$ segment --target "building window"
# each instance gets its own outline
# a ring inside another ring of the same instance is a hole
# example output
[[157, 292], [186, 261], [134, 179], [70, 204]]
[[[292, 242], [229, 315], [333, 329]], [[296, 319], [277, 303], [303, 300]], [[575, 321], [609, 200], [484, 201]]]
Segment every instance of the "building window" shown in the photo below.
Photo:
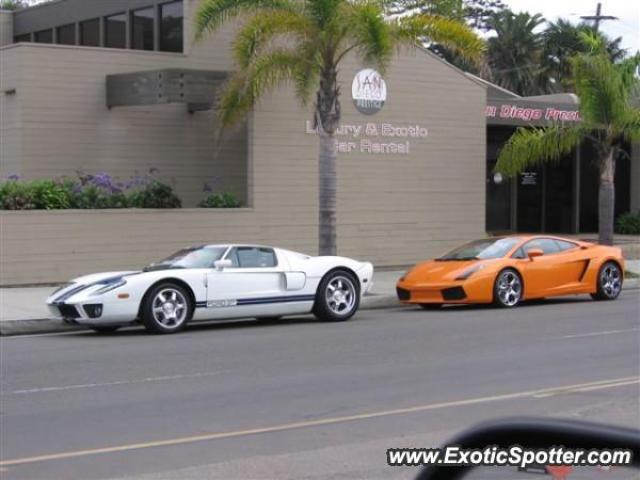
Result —
[[131, 16], [131, 48], [141, 50], [154, 50], [154, 7], [134, 11]]
[[35, 42], [38, 43], [53, 43], [53, 32], [52, 28], [47, 30], [39, 31], [40, 32], [35, 32], [34, 37]]
[[100, 46], [100, 19], [92, 19], [80, 23], [80, 44], [84, 46]]
[[183, 0], [164, 4], [160, 6], [160, 50], [168, 52], [183, 52]]
[[76, 33], [75, 24], [70, 24], [68, 25], [61, 26], [56, 29], [57, 36], [56, 40], [58, 44], [69, 45], [76, 45]]
[[18, 35], [14, 37], [14, 43], [29, 42], [31, 42], [31, 34], [29, 33], [24, 34]]
[[105, 18], [105, 46], [109, 48], [126, 48], [126, 30], [127, 18], [126, 14], [122, 13], [120, 14], [112, 15]]

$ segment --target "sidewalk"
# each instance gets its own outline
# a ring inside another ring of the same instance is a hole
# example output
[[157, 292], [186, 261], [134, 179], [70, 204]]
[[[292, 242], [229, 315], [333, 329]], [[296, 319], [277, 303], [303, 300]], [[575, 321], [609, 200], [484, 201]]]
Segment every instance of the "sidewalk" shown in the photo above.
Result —
[[[23, 288], [0, 288], [0, 335], [32, 334], [79, 330], [84, 327], [66, 325], [56, 319], [51, 319], [45, 304], [45, 300], [56, 287], [27, 287]], [[374, 285], [372, 291], [363, 300], [360, 308], [365, 309], [384, 308], [398, 305], [395, 290], [395, 284], [405, 270], [376, 271], [374, 277]], [[627, 265], [627, 270], [640, 275], [640, 260], [628, 260]], [[640, 284], [639, 279], [635, 278], [625, 280], [624, 288], [638, 288]]]

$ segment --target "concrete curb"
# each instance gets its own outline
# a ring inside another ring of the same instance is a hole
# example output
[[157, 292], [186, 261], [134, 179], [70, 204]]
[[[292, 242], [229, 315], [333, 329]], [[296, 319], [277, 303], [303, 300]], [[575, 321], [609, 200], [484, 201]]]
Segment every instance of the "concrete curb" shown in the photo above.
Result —
[[[30, 319], [28, 320], [12, 320], [0, 322], [0, 336], [12, 336], [42, 334], [53, 333], [59, 333], [89, 330], [85, 327], [65, 324], [61, 321], [56, 319]], [[390, 308], [400, 306], [395, 295], [387, 294], [375, 294], [366, 296], [363, 300], [360, 307], [363, 310], [368, 310]], [[634, 290], [640, 288], [640, 279], [628, 279], [623, 286], [623, 290]]]

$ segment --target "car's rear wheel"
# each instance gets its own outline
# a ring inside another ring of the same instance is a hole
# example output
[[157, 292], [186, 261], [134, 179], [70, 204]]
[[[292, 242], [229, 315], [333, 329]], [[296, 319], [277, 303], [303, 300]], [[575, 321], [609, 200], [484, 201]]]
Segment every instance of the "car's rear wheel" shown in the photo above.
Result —
[[184, 288], [173, 283], [164, 283], [154, 287], [145, 297], [142, 308], [142, 321], [147, 330], [153, 333], [162, 334], [166, 334], [175, 333], [183, 329], [191, 318], [193, 311], [193, 305], [189, 295]]
[[119, 326], [92, 326], [91, 329], [100, 334], [107, 334], [116, 332], [119, 328], [122, 328]]
[[422, 303], [424, 304], [420, 304], [420, 307], [425, 310], [436, 310], [440, 309], [443, 305], [444, 304], [436, 303]]
[[523, 284], [522, 279], [517, 271], [510, 268], [508, 268], [501, 271], [496, 278], [494, 285], [494, 305], [505, 308], [512, 308], [519, 304], [522, 298], [523, 290]]
[[328, 321], [345, 321], [352, 317], [358, 309], [360, 300], [360, 293], [358, 281], [351, 273], [341, 270], [337, 270], [329, 273], [321, 281], [317, 291], [313, 309], [313, 313], [318, 319]]
[[599, 271], [597, 281], [597, 292], [591, 295], [594, 300], [615, 300], [620, 294], [622, 287], [623, 278], [621, 269], [617, 263], [609, 261], [602, 266]]

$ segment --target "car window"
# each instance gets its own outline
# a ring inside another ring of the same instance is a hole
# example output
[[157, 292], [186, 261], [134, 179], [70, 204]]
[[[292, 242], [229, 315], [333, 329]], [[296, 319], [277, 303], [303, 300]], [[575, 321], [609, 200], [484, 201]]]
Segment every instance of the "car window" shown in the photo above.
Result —
[[504, 238], [490, 238], [473, 241], [459, 247], [436, 259], [439, 261], [443, 261], [489, 259], [501, 258], [505, 255], [522, 240], [517, 237], [506, 237]]
[[227, 247], [219, 246], [205, 246], [199, 247], [186, 248], [175, 253], [163, 260], [156, 262], [145, 268], [146, 271], [158, 270], [170, 268], [176, 269], [193, 268], [212, 268], [215, 262], [222, 258]]
[[520, 259], [524, 259], [527, 258], [523, 248], [521, 247], [517, 249], [517, 250], [512, 256], [512, 258]]
[[274, 250], [269, 248], [253, 247], [235, 247], [228, 254], [227, 259], [232, 260], [232, 266], [236, 268], [265, 268], [277, 266], [277, 260]]
[[577, 244], [567, 241], [555, 239], [555, 241], [558, 246], [560, 251], [565, 251], [577, 247]]
[[543, 251], [545, 255], [557, 253], [561, 250], [560, 249], [556, 242], [552, 239], [544, 238], [536, 239], [527, 242], [523, 247], [526, 255], [528, 255], [529, 251], [533, 249], [539, 249]]

